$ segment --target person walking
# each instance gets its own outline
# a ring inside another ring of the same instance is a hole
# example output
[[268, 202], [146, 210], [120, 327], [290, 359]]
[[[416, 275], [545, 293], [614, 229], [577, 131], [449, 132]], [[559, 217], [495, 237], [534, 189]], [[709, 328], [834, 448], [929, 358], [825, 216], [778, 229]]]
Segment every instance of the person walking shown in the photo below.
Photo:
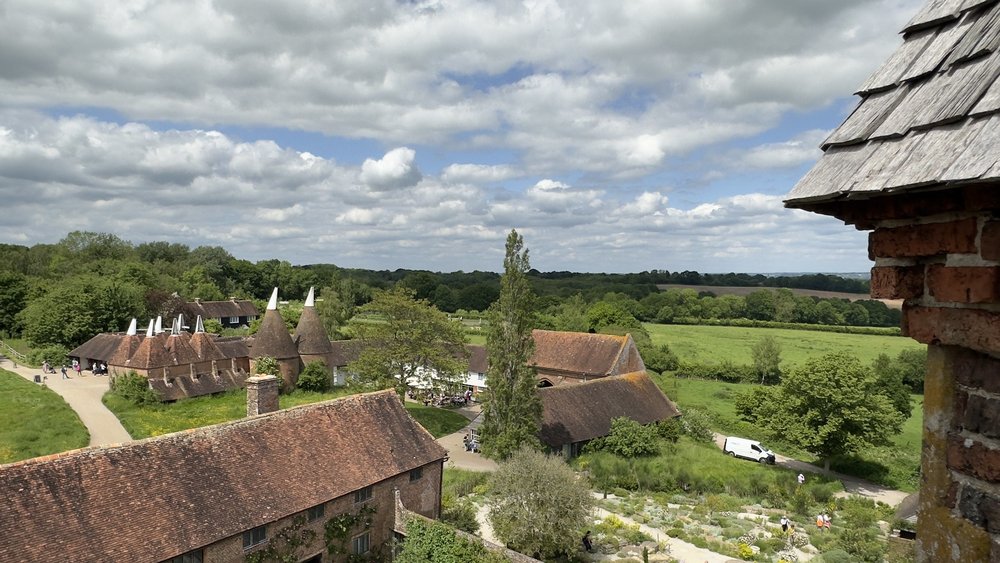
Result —
[[823, 524], [824, 530], [829, 531], [831, 528], [831, 519], [829, 515], [828, 514], [824, 512], [822, 515], [823, 519]]
[[593, 548], [592, 543], [590, 537], [591, 531], [588, 529], [582, 539], [583, 546], [585, 550], [589, 553], [593, 553]]
[[783, 515], [780, 520], [780, 523], [783, 533], [787, 535], [789, 525], [789, 521], [787, 517]]
[[68, 375], [67, 374], [67, 369], [66, 365], [62, 365], [61, 370], [62, 379], [69, 379]]
[[805, 481], [805, 477], [803, 473], [799, 473], [797, 477], [797, 481], [799, 486], [803, 485]]

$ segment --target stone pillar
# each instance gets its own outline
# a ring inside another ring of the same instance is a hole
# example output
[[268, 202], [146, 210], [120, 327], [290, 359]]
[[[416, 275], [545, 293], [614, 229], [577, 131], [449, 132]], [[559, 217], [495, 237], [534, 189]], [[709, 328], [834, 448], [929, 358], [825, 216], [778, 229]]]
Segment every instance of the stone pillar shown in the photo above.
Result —
[[869, 241], [869, 251], [876, 264], [872, 271], [872, 297], [903, 299], [903, 333], [930, 346], [924, 392], [924, 417], [921, 485], [917, 536], [919, 561], [932, 562], [1000, 561], [1000, 221], [993, 219], [997, 210], [973, 209], [906, 221], [895, 220], [877, 223]]
[[247, 401], [247, 416], [249, 417], [276, 411], [279, 410], [279, 379], [272, 375], [258, 375], [246, 379]]

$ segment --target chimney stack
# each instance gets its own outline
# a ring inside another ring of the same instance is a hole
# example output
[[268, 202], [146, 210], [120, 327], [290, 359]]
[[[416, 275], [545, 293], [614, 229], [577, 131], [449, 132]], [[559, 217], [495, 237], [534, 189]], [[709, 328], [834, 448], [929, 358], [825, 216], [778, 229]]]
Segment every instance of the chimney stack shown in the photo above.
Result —
[[250, 417], [279, 410], [279, 400], [278, 402], [280, 380], [276, 377], [272, 375], [257, 375], [246, 379], [247, 399], [247, 416]]

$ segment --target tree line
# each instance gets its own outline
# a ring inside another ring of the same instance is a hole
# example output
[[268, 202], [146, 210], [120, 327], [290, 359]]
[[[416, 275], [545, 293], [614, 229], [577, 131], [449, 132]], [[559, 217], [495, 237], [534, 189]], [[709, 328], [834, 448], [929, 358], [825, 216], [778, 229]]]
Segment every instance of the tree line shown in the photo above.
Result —
[[[135, 244], [108, 233], [74, 231], [55, 244], [18, 245], [0, 244], [0, 338], [24, 337], [36, 345], [57, 345], [71, 349], [97, 333], [123, 330], [129, 318], [174, 317], [186, 300], [253, 299], [262, 308], [273, 287], [280, 287], [283, 298], [301, 299], [312, 285], [320, 289], [320, 315], [333, 335], [361, 307], [372, 300], [373, 291], [401, 286], [446, 313], [485, 312], [500, 297], [501, 277], [499, 273], [478, 271], [442, 273], [416, 270], [370, 270], [343, 268], [330, 264], [295, 266], [278, 258], [253, 262], [236, 258], [222, 247], [188, 245], [158, 241]], [[646, 322], [687, 322], [700, 319], [762, 319], [779, 321], [894, 326], [899, 319], [878, 302], [833, 300], [797, 297], [784, 290], [763, 290], [744, 297], [683, 290], [658, 291], [657, 283], [745, 284], [763, 287], [773, 284], [820, 289], [867, 291], [866, 282], [825, 275], [772, 277], [746, 274], [707, 274], [654, 270], [631, 274], [595, 274], [564, 272], [540, 272], [532, 268], [523, 275], [538, 299], [541, 326], [576, 331]]]

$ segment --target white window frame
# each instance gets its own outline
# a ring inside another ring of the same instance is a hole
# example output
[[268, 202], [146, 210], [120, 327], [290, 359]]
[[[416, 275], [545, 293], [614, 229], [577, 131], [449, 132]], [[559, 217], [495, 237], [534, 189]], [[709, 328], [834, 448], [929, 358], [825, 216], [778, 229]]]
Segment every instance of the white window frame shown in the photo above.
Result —
[[370, 552], [370, 533], [367, 531], [352, 538], [352, 554], [357, 555], [363, 555]]
[[[267, 537], [266, 524], [243, 532], [243, 547], [245, 550], [250, 549], [267, 541]], [[254, 537], [259, 530], [260, 539], [254, 542]]]

